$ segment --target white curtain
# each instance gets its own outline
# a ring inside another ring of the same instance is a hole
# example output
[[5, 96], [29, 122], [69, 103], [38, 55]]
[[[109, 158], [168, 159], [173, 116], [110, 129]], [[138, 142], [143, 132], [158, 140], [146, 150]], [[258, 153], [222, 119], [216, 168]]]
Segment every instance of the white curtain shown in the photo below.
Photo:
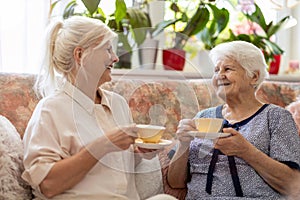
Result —
[[48, 0], [0, 0], [0, 72], [36, 73], [39, 68], [39, 59], [41, 56], [41, 44], [45, 27], [47, 23], [50, 1]]

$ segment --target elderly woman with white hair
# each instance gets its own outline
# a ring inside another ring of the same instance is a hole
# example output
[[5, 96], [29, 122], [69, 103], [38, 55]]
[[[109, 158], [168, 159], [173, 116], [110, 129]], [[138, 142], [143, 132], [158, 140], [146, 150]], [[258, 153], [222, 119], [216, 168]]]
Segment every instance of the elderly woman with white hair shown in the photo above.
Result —
[[225, 103], [219, 106], [206, 109], [199, 112], [194, 118], [223, 118], [223, 124], [222, 132], [231, 134], [230, 136], [211, 140], [203, 138], [195, 138], [187, 132], [196, 130], [195, 119], [181, 119], [177, 130], [178, 144], [170, 165], [167, 178], [170, 186], [174, 188], [188, 187], [186, 199], [236, 199], [243, 198], [268, 199], [279, 199], [290, 194], [293, 187], [289, 184], [293, 182], [299, 170], [300, 160], [300, 139], [298, 135], [296, 126], [291, 114], [286, 110], [275, 105], [262, 103], [256, 97], [256, 91], [267, 75], [265, 60], [261, 50], [250, 43], [239, 41], [220, 44], [211, 50], [210, 55], [215, 67], [212, 82], [216, 93]]

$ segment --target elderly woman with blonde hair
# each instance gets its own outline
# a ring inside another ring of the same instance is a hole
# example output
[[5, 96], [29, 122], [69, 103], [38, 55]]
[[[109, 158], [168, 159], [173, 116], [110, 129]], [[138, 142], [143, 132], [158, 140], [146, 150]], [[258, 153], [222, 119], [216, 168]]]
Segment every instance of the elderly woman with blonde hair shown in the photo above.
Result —
[[[137, 128], [133, 122], [129, 107], [125, 99], [116, 93], [102, 89], [100, 86], [106, 82], [111, 81], [111, 68], [119, 60], [113, 49], [113, 41], [117, 35], [99, 20], [80, 16], [74, 16], [63, 21], [57, 21], [49, 25], [44, 66], [45, 76], [37, 80], [36, 88], [40, 91], [43, 97], [36, 107], [29, 122], [24, 135], [24, 162], [25, 170], [21, 176], [33, 187], [33, 192], [37, 199], [140, 199], [149, 198], [173, 198], [165, 195], [152, 196], [160, 193], [159, 189], [149, 192], [151, 188], [148, 184], [142, 191], [136, 183], [136, 167], [142, 163], [146, 153], [153, 154], [151, 150], [137, 148], [133, 145], [137, 136]], [[157, 168], [151, 168], [147, 172], [155, 172], [156, 176], [161, 174], [158, 158], [151, 163]], [[158, 186], [161, 182], [161, 175], [152, 183]], [[55, 77], [60, 74], [60, 81]], [[147, 179], [143, 179], [146, 184]]]

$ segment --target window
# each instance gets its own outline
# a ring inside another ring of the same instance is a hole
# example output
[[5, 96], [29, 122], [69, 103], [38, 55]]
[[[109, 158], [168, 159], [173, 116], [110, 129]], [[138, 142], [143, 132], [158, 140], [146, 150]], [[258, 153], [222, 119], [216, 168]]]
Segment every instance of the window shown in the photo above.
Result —
[[[45, 27], [48, 21], [49, 8], [51, 1], [41, 0], [15, 0], [13, 1], [0, 1], [0, 71], [27, 73], [34, 73], [38, 72], [42, 50], [42, 45]], [[300, 61], [300, 41], [298, 38], [299, 26], [296, 26], [290, 29], [282, 31], [277, 35], [278, 43], [285, 51], [282, 67], [287, 67], [290, 59], [296, 60]], [[268, 19], [269, 20], [276, 18], [276, 14], [281, 17], [287, 14], [292, 14], [295, 19], [300, 19], [300, 7], [298, 4], [292, 8], [282, 6], [280, 10], [269, 9], [277, 5], [271, 2], [280, 3], [283, 5], [281, 0], [255, 0], [259, 5]], [[158, 23], [161, 19], [164, 12], [161, 3], [164, 1], [152, 1], [153, 6], [150, 7], [150, 15], [154, 24]], [[114, 11], [114, 4], [109, 0], [102, 0], [100, 4], [102, 8], [105, 7], [106, 12], [109, 13]], [[126, 0], [127, 5], [131, 6], [132, 4], [142, 1]], [[69, 1], [61, 1], [65, 4], [60, 6], [63, 8]], [[219, 2], [226, 2], [226, 0], [219, 0]], [[289, 3], [293, 1], [285, 1]]]

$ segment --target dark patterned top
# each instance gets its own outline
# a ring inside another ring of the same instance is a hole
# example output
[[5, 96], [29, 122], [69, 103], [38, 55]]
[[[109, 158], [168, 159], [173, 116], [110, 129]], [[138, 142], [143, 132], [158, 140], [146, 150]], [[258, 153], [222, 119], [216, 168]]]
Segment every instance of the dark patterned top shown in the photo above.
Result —
[[[260, 150], [274, 159], [294, 167], [299, 167], [300, 163], [300, 139], [294, 122], [290, 113], [286, 110], [280, 107], [271, 104], [266, 106], [254, 115], [251, 120], [244, 120], [237, 123], [239, 126], [239, 132], [250, 142]], [[186, 199], [240, 199], [236, 195], [230, 174], [228, 160], [226, 155], [220, 155], [213, 174], [212, 194], [210, 196], [205, 190], [208, 170], [212, 155], [213, 149], [213, 140], [195, 138], [191, 143], [189, 159], [191, 179], [188, 185], [188, 193]], [[268, 185], [258, 174], [255, 170], [242, 159], [235, 157], [236, 166], [244, 196], [244, 199], [252, 198], [259, 199], [280, 199], [283, 197]], [[199, 112], [195, 117], [200, 118], [217, 117], [217, 107], [213, 107]]]

